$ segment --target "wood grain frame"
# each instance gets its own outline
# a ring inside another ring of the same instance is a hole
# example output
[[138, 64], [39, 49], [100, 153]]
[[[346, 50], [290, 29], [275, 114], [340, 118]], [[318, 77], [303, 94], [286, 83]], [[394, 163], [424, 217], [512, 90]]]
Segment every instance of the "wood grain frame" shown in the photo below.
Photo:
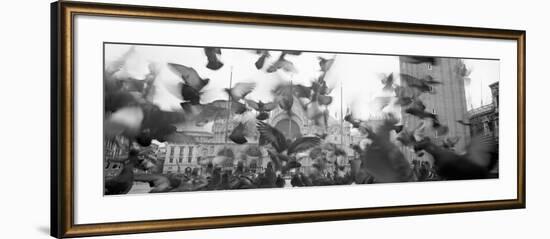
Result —
[[[525, 80], [526, 70], [525, 61], [526, 31], [404, 23], [280, 15], [157, 7], [61, 1], [51, 4], [51, 163], [51, 234], [54, 238], [169, 231], [260, 225], [385, 217], [506, 209], [525, 208], [526, 191], [525, 180]], [[74, 21], [75, 15], [85, 15], [153, 19], [263, 25], [291, 27], [416, 34], [423, 35], [449, 36], [512, 40], [517, 42], [517, 137], [517, 198], [509, 200], [502, 200], [385, 207], [314, 211], [197, 218], [90, 224], [74, 224], [74, 177], [73, 173], [74, 159], [73, 155], [74, 141], [74, 76], [73, 71]]]

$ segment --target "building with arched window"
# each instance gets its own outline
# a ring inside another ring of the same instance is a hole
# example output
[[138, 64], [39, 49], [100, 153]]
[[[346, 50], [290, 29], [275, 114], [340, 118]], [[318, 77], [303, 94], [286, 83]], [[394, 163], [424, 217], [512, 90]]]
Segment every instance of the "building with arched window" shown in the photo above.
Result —
[[[259, 137], [258, 131], [254, 131], [248, 143], [241, 145], [234, 143], [226, 138], [239, 123], [234, 120], [218, 119], [213, 122], [211, 131], [205, 131], [189, 130], [183, 129], [177, 133], [181, 137], [175, 137], [172, 141], [166, 143], [165, 150], [163, 173], [172, 173], [183, 172], [187, 167], [194, 168], [202, 168], [216, 157], [219, 152], [227, 148], [232, 152], [234, 156], [226, 165], [236, 164], [239, 161], [244, 161], [247, 167], [264, 169], [270, 160], [267, 151], [263, 148], [259, 146], [260, 155], [250, 155], [245, 152], [250, 152], [247, 147], [257, 146]], [[293, 139], [301, 136], [318, 134], [322, 135], [325, 131], [324, 127], [316, 125], [312, 121], [307, 118], [303, 108], [297, 103], [292, 106], [292, 114], [290, 115], [284, 110], [277, 108], [270, 112], [270, 117], [265, 121], [280, 131], [288, 138]], [[329, 117], [327, 131], [326, 141], [339, 145], [345, 149], [349, 156], [353, 155], [353, 150], [348, 146], [353, 142], [357, 143], [359, 139], [351, 136], [350, 131], [351, 126], [347, 123]], [[305, 163], [304, 167], [311, 166]], [[295, 102], [299, 102], [295, 97]]]

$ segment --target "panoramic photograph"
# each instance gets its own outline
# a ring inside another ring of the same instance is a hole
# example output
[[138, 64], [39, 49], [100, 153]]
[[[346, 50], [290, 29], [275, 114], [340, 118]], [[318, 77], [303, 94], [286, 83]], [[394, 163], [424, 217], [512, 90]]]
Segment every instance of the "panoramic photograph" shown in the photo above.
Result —
[[498, 151], [499, 131], [499, 60], [447, 57], [312, 51], [289, 49], [256, 49], [123, 43], [103, 43], [103, 161], [104, 195], [109, 195], [276, 188], [286, 189], [303, 187], [413, 182], [499, 179]]

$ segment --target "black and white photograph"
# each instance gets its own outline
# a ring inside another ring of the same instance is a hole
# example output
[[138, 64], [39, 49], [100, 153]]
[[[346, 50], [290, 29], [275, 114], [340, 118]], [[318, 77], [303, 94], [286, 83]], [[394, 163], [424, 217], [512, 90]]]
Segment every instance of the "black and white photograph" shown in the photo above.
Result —
[[529, 234], [548, 234], [546, 219], [549, 211], [547, 140], [544, 96], [550, 85], [545, 79], [550, 37], [547, 24], [550, 15], [542, 2], [462, 1], [451, 4], [438, 1], [310, 1], [274, 0], [252, 1], [78, 0], [30, 1], [7, 1], [3, 15], [3, 56], [2, 128], [4, 194], [0, 209], [5, 226], [0, 232], [1, 238], [171, 238], [232, 239], [251, 238], [276, 239], [301, 237], [327, 239], [343, 237], [449, 239], [480, 238], [522, 238]]
[[253, 49], [195, 46], [156, 45], [124, 43], [104, 43], [104, 173], [104, 195], [302, 187], [482, 179], [499, 178], [498, 155], [498, 102], [499, 60], [446, 57], [267, 49]]

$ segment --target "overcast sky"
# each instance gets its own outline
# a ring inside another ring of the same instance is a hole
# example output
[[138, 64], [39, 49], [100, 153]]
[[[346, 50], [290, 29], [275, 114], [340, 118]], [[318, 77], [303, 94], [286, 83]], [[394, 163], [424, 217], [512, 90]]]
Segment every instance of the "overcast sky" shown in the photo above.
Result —
[[468, 110], [472, 109], [472, 105], [474, 109], [475, 108], [488, 104], [492, 102], [492, 97], [489, 85], [495, 82], [499, 81], [499, 71], [500, 62], [496, 60], [469, 60], [464, 60], [467, 67], [471, 70], [471, 74], [468, 76], [470, 79], [470, 87], [466, 86], [466, 94], [470, 93], [471, 97], [471, 101], [467, 99]]
[[[257, 82], [257, 89], [248, 96], [252, 100], [272, 101], [270, 91], [278, 82], [291, 80], [296, 84], [308, 85], [321, 74], [317, 57], [336, 58], [335, 62], [325, 78], [330, 87], [335, 89], [330, 93], [334, 98], [334, 102], [329, 108], [332, 116], [339, 115], [341, 103], [344, 111], [349, 107], [361, 118], [368, 118], [372, 113], [367, 104], [375, 97], [382, 94], [382, 89], [381, 79], [386, 75], [392, 73], [399, 75], [399, 58], [395, 56], [340, 54], [303, 53], [299, 56], [287, 55], [286, 59], [293, 62], [298, 72], [290, 73], [280, 70], [274, 73], [266, 73], [265, 68], [278, 58], [279, 52], [273, 51], [271, 58], [267, 60], [263, 70], [256, 69], [254, 64], [258, 58], [254, 51], [235, 49], [222, 49], [221, 59], [225, 64], [221, 69], [214, 71], [205, 67], [207, 60], [204, 54], [203, 48], [159, 46], [134, 46], [114, 44], [106, 44], [105, 49], [105, 58], [106, 64], [118, 59], [126, 53], [131, 51], [122, 70], [117, 74], [143, 79], [149, 70], [148, 65], [152, 63], [161, 68], [155, 84], [157, 92], [154, 99], [155, 103], [165, 110], [180, 110], [181, 97], [178, 92], [177, 84], [182, 80], [168, 68], [166, 63], [177, 63], [192, 67], [204, 78], [210, 78], [210, 84], [204, 89], [203, 104], [217, 99], [228, 99], [222, 89], [228, 87], [231, 73], [233, 74], [233, 84], [237, 82]], [[481, 103], [486, 104], [491, 102], [489, 84], [498, 81], [499, 75], [499, 62], [492, 60], [465, 60], [465, 64], [472, 70], [470, 75], [471, 83], [465, 90], [470, 93], [471, 102], [467, 102], [468, 106], [479, 107]], [[340, 86], [343, 92], [343, 102], [340, 101]]]

